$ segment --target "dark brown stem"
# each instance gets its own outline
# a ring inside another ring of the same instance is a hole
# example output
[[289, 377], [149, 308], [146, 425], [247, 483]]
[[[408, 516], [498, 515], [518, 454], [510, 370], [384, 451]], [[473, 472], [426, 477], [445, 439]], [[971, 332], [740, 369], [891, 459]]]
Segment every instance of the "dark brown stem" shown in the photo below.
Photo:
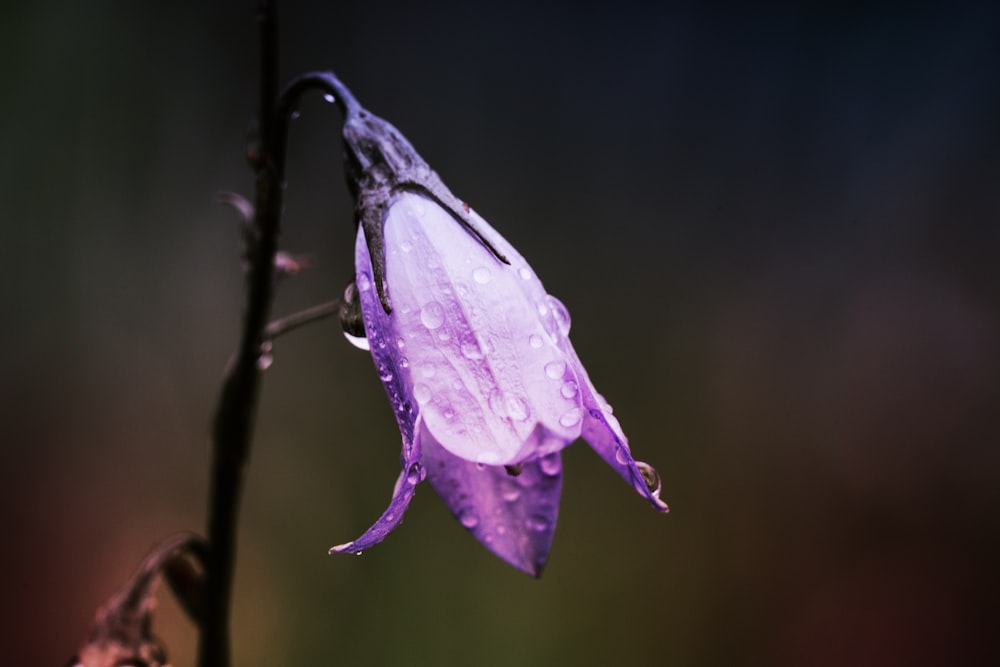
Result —
[[230, 610], [235, 557], [237, 520], [244, 468], [248, 457], [254, 417], [258, 400], [260, 373], [258, 366], [265, 329], [273, 301], [274, 283], [274, 259], [277, 251], [284, 172], [284, 131], [288, 123], [276, 118], [275, 108], [278, 80], [277, 16], [273, 0], [259, 0], [258, 19], [260, 42], [260, 92], [257, 123], [258, 145], [251, 161], [256, 171], [256, 193], [253, 224], [256, 232], [247, 276], [243, 324], [237, 354], [224, 381], [213, 429], [213, 456], [207, 529], [209, 546], [205, 566], [205, 593], [197, 662], [198, 667], [230, 667]]

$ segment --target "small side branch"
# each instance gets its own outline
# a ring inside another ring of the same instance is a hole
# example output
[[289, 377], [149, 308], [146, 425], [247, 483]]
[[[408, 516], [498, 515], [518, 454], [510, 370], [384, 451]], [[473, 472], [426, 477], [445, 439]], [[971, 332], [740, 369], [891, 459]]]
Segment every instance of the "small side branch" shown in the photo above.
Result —
[[341, 305], [341, 300], [338, 299], [323, 303], [271, 322], [265, 329], [264, 336], [266, 340], [273, 340], [286, 333], [310, 323], [338, 313]]

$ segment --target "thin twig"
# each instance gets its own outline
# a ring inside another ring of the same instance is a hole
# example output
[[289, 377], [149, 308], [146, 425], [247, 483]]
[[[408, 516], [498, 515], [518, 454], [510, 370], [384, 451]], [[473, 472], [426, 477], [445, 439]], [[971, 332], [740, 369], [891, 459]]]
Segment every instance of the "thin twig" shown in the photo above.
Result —
[[315, 321], [337, 313], [341, 305], [340, 298], [311, 307], [272, 322], [265, 327], [264, 336], [265, 340], [272, 340], [288, 332]]

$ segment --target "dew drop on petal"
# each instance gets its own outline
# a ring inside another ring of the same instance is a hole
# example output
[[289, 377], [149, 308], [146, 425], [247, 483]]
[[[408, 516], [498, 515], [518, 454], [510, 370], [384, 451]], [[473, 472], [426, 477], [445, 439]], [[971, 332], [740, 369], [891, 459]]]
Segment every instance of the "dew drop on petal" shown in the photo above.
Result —
[[551, 476], [555, 476], [561, 471], [561, 459], [559, 453], [553, 453], [542, 457], [539, 461], [539, 466], [544, 475]]
[[479, 523], [479, 519], [475, 512], [470, 508], [467, 508], [460, 511], [458, 518], [460, 522], [465, 528], [470, 529], [474, 528]]
[[418, 403], [422, 405], [427, 403], [431, 398], [431, 390], [426, 385], [417, 383], [413, 389], [413, 394]]
[[489, 396], [488, 401], [490, 409], [499, 417], [507, 417], [505, 402], [504, 404], [502, 393], [498, 390], [494, 390]]
[[485, 267], [477, 267], [473, 272], [473, 279], [479, 284], [486, 284], [490, 281], [491, 277], [489, 269]]
[[541, 337], [536, 334], [531, 334], [529, 337], [529, 344], [531, 348], [538, 349], [542, 347], [543, 341]]
[[563, 414], [559, 419], [559, 423], [564, 427], [568, 428], [574, 426], [580, 422], [582, 417], [582, 412], [580, 408], [573, 408]]
[[395, 519], [395, 515], [392, 513], [387, 513], [385, 517], [385, 521], [387, 522], [391, 522]]
[[362, 291], [366, 291], [371, 289], [371, 282], [367, 274], [363, 273], [359, 273], [356, 278], [356, 282], [358, 289]]
[[445, 409], [442, 413], [446, 420], [451, 421], [455, 418], [456, 414], [455, 410], [449, 407]]
[[411, 241], [403, 240], [400, 245], [401, 250], [405, 253], [409, 253], [413, 248]]
[[537, 532], [541, 532], [547, 530], [549, 527], [549, 522], [547, 518], [538, 514], [529, 516], [526, 520], [526, 525], [528, 529]]
[[433, 330], [438, 328], [444, 323], [444, 311], [441, 305], [435, 301], [431, 301], [423, 306], [420, 315], [421, 321], [426, 328]]
[[402, 337], [398, 337], [396, 341], [397, 346], [399, 349], [403, 349], [406, 345], [405, 341]]
[[549, 294], [546, 299], [553, 313], [560, 331], [564, 336], [569, 334], [571, 325], [571, 318], [568, 310], [562, 302]]
[[323, 98], [326, 102], [331, 103], [335, 103], [335, 98], [333, 94], [327, 93], [328, 94], [324, 94]]
[[408, 368], [410, 364], [407, 358], [404, 357], [400, 359], [399, 364], [401, 368]]
[[526, 402], [518, 396], [508, 395], [505, 399], [507, 413], [511, 418], [522, 422], [526, 420], [530, 414], [529, 408]]
[[644, 462], [640, 461], [636, 461], [636, 465], [648, 489], [653, 496], [658, 498], [661, 490], [661, 480], [659, 475], [655, 468]]
[[409, 469], [406, 480], [408, 484], [415, 485], [424, 479], [426, 473], [422, 466], [418, 463], [414, 463]]
[[531, 270], [526, 267], [523, 267], [518, 270], [518, 273], [523, 280], [530, 280], [532, 276]]
[[358, 336], [354, 336], [344, 331], [344, 336], [348, 342], [359, 349], [366, 351], [370, 351], [370, 345], [366, 337]]
[[547, 363], [544, 368], [546, 376], [552, 379], [561, 379], [565, 373], [566, 365], [564, 361], [558, 360]]
[[263, 371], [267, 370], [273, 363], [274, 358], [272, 354], [266, 353], [259, 356], [257, 360], [257, 366], [258, 370]]
[[466, 341], [461, 346], [461, 350], [464, 357], [471, 360], [475, 360], [482, 359], [484, 355], [478, 344], [472, 341]]
[[501, 480], [501, 498], [508, 503], [512, 503], [518, 500], [521, 494], [521, 491], [517, 483], [512, 480], [506, 479]]
[[627, 450], [623, 444], [618, 444], [616, 451], [616, 459], [618, 463], [623, 465], [627, 465], [629, 460], [630, 456]]
[[420, 366], [420, 372], [421, 376], [428, 379], [434, 377], [436, 373], [436, 367], [430, 363], [426, 363]]
[[571, 399], [577, 395], [578, 391], [578, 386], [576, 382], [572, 381], [567, 381], [561, 386], [560, 392], [563, 397], [567, 399]]

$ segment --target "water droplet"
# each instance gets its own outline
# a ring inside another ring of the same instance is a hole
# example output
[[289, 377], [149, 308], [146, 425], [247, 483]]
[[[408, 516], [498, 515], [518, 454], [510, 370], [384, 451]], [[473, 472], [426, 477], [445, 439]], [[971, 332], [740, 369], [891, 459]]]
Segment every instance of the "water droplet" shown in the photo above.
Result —
[[475, 512], [470, 508], [465, 509], [460, 511], [458, 518], [460, 522], [465, 528], [470, 529], [474, 528], [479, 523], [479, 519]]
[[536, 334], [529, 335], [529, 346], [535, 349], [539, 349], [543, 346], [543, 341], [541, 337]]
[[572, 408], [561, 416], [559, 419], [559, 423], [564, 427], [568, 428], [574, 426], [580, 422], [582, 417], [582, 412], [580, 408]]
[[379, 376], [382, 382], [391, 382], [394, 376], [390, 369], [384, 368], [380, 370]]
[[549, 295], [546, 299], [550, 308], [551, 308], [557, 324], [561, 333], [565, 336], [569, 334], [571, 323], [570, 313], [563, 303], [553, 296]]
[[395, 515], [392, 513], [388, 513], [385, 517], [385, 522], [391, 522], [395, 519]]
[[401, 368], [408, 368], [410, 364], [407, 358], [403, 357], [402, 359], [401, 357], [399, 364]]
[[414, 463], [409, 469], [406, 480], [408, 484], [415, 485], [423, 480], [427, 473], [419, 463]]
[[466, 341], [461, 346], [461, 350], [464, 357], [471, 360], [475, 360], [482, 359], [484, 355], [477, 343], [473, 341]]
[[636, 465], [648, 489], [653, 496], [658, 498], [661, 490], [661, 480], [659, 475], [655, 468], [644, 462], [640, 461], [636, 461]]
[[578, 392], [578, 386], [576, 382], [572, 381], [566, 381], [562, 386], [560, 390], [561, 395], [566, 399], [570, 399], [576, 396]]
[[417, 383], [413, 389], [413, 394], [419, 405], [425, 404], [432, 398], [431, 390], [426, 385]]
[[435, 301], [431, 301], [422, 307], [420, 315], [421, 321], [426, 328], [433, 330], [438, 328], [444, 323], [444, 311], [441, 305]]
[[498, 390], [494, 390], [489, 396], [488, 401], [491, 410], [499, 417], [506, 417], [506, 407], [504, 402], [502, 393]]
[[543, 532], [549, 528], [549, 520], [545, 517], [539, 514], [535, 514], [527, 518], [526, 525], [528, 529], [537, 532]]
[[548, 312], [548, 307], [544, 304], [539, 303], [537, 307], [537, 312], [538, 310], [539, 315], [544, 317]]
[[518, 485], [513, 480], [505, 479], [501, 480], [501, 498], [508, 503], [512, 503], [518, 500], [521, 494], [521, 491]]
[[426, 363], [420, 366], [420, 373], [422, 377], [427, 378], [431, 378], [435, 376], [436, 372], [436, 367], [431, 363]]
[[546, 376], [552, 379], [560, 379], [564, 376], [566, 368], [565, 362], [561, 360], [558, 360], [547, 363], [544, 368]]
[[561, 458], [558, 452], [546, 455], [539, 460], [539, 466], [544, 475], [555, 476], [561, 471]]
[[618, 463], [623, 465], [627, 465], [631, 457], [627, 449], [623, 444], [619, 443], [619, 444], [616, 450], [616, 459]]
[[333, 94], [327, 93], [328, 94], [324, 94], [323, 98], [326, 102], [330, 103], [334, 103], [335, 102], [335, 98]]
[[371, 289], [371, 283], [370, 279], [367, 274], [363, 273], [359, 273], [356, 278], [356, 282], [358, 289], [362, 291], [366, 291]]
[[532, 276], [531, 270], [526, 267], [523, 267], [518, 270], [518, 273], [523, 280], [530, 280]]
[[273, 363], [274, 358], [272, 354], [266, 353], [259, 356], [257, 360], [257, 367], [260, 371], [264, 371], [268, 369]]
[[410, 252], [414, 248], [411, 242], [404, 240], [400, 245], [401, 250], [406, 253]]
[[526, 402], [518, 396], [508, 395], [505, 398], [507, 413], [512, 419], [519, 421], [526, 421], [530, 413], [530, 410]]
[[413, 203], [411, 211], [417, 217], [423, 218], [426, 213], [426, 208], [422, 202], [417, 201]]
[[485, 267], [479, 267], [474, 270], [472, 275], [474, 280], [480, 284], [486, 284], [490, 281], [491, 277], [489, 269]]
[[406, 345], [405, 341], [402, 337], [398, 337], [396, 341], [397, 346], [399, 349], [403, 349]]
[[449, 407], [444, 410], [442, 414], [446, 419], [450, 421], [454, 419], [456, 415], [455, 410]]
[[359, 349], [366, 351], [370, 351], [370, 346], [368, 340], [364, 337], [354, 336], [344, 331], [344, 336], [351, 344]]

